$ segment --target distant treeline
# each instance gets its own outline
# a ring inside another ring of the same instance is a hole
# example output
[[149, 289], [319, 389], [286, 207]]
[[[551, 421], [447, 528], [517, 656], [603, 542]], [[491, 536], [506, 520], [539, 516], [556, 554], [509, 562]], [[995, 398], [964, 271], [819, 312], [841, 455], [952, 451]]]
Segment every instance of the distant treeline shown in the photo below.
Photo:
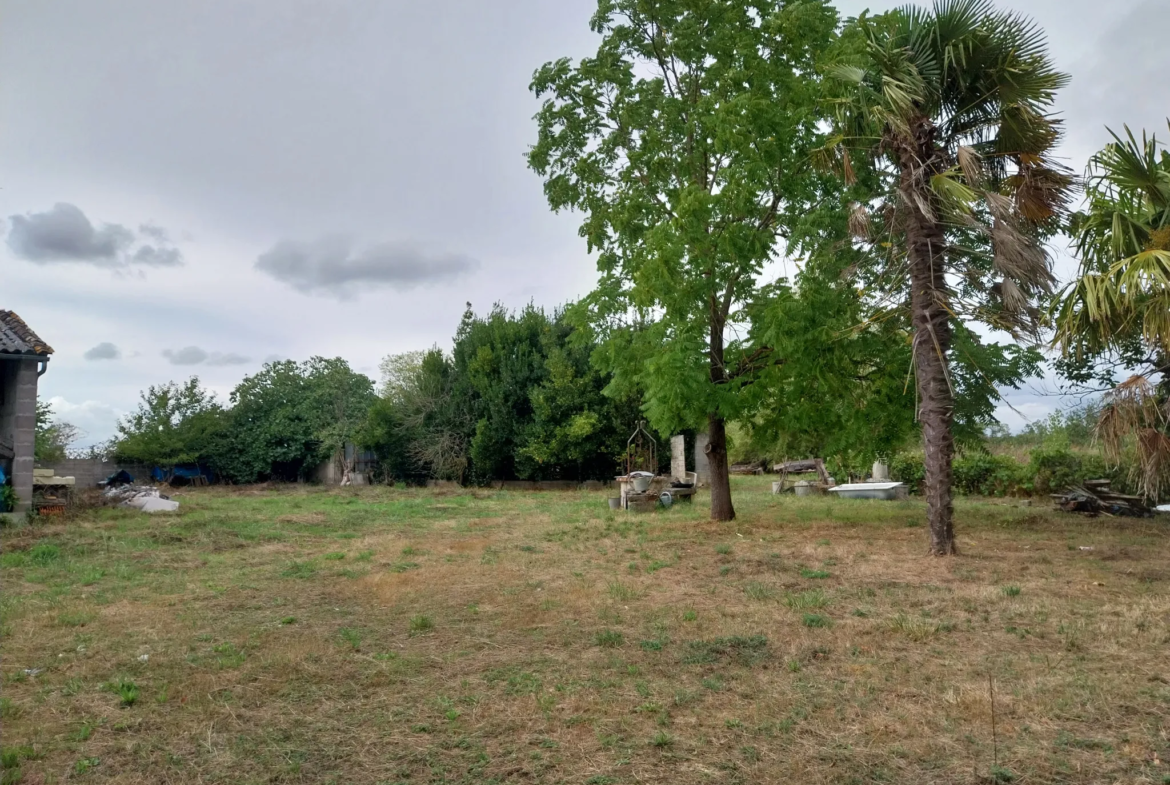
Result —
[[607, 380], [590, 362], [595, 345], [570, 325], [561, 310], [550, 315], [532, 306], [513, 314], [498, 306], [481, 318], [468, 309], [459, 325], [451, 353], [436, 349], [388, 356], [383, 362], [381, 385], [353, 370], [343, 358], [272, 362], [239, 383], [225, 402], [217, 400], [196, 378], [151, 387], [143, 393], [137, 410], [121, 421], [110, 450], [118, 460], [162, 466], [200, 464], [221, 480], [234, 483], [307, 479], [322, 462], [333, 459], [347, 442], [374, 452], [378, 458], [377, 478], [419, 483], [434, 477], [469, 483], [517, 479], [604, 479], [618, 471], [628, 435], [639, 417], [640, 397], [635, 390], [607, 396]]

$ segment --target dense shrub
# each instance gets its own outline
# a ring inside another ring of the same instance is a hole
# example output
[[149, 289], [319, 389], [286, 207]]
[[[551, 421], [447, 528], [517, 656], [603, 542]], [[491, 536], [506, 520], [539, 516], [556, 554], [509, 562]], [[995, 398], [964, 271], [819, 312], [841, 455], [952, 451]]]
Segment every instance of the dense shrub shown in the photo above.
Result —
[[1045, 444], [1031, 451], [1031, 459], [1027, 467], [1029, 490], [1038, 495], [1057, 493], [1073, 485], [1082, 485], [1086, 480], [1099, 479], [1109, 479], [1118, 486], [1118, 490], [1125, 490], [1126, 467], [1111, 467], [1102, 456], [1094, 453], [1083, 453], [1070, 450], [1067, 444]]
[[1027, 467], [1010, 456], [996, 455], [984, 452], [970, 452], [956, 458], [953, 465], [954, 489], [957, 494], [969, 495], [998, 496], [1020, 495], [1027, 478]]
[[[1008, 455], [998, 455], [983, 451], [971, 451], [956, 457], [953, 464], [953, 488], [956, 495], [1002, 496], [1045, 496], [1094, 479], [1109, 479], [1114, 490], [1132, 492], [1129, 466], [1112, 467], [1100, 454], [1073, 450], [1065, 443], [1048, 443], [1032, 450], [1028, 461], [1024, 462]], [[900, 453], [890, 461], [891, 478], [908, 485], [912, 493], [921, 493], [925, 472], [922, 454]]]
[[922, 454], [910, 453], [899, 453], [890, 460], [889, 466], [891, 478], [907, 485], [912, 493], [921, 493], [925, 476], [924, 460]]

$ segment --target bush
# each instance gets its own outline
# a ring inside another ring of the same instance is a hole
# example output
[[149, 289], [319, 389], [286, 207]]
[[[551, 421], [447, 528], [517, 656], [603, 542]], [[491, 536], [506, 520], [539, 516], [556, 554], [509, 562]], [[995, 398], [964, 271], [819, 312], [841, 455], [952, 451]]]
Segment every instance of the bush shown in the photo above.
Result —
[[1028, 478], [1027, 467], [1012, 457], [981, 452], [961, 455], [953, 463], [954, 487], [955, 493], [966, 495], [999, 496], [1020, 495], [1024, 490]]
[[921, 493], [925, 476], [924, 458], [921, 454], [907, 453], [899, 453], [893, 457], [889, 465], [891, 479], [906, 484], [909, 488], [911, 493]]
[[[969, 452], [956, 457], [953, 464], [953, 490], [956, 495], [1003, 496], [1042, 496], [1063, 491], [1071, 486], [1083, 485], [1087, 480], [1109, 479], [1115, 492], [1133, 493], [1133, 461], [1123, 462], [1122, 466], [1112, 467], [1100, 454], [1074, 451], [1066, 443], [1050, 442], [1032, 450], [1027, 463], [1008, 455], [997, 455], [986, 452]], [[923, 455], [911, 453], [900, 453], [890, 461], [891, 479], [907, 484], [912, 493], [921, 493], [925, 476]]]
[[13, 486], [5, 484], [0, 487], [0, 513], [7, 512], [14, 510], [18, 501], [18, 498]]

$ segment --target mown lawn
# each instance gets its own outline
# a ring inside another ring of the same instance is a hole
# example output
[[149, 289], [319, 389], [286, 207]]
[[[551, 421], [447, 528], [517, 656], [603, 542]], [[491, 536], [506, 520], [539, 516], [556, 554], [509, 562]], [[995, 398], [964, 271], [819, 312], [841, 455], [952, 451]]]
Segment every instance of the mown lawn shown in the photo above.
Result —
[[179, 493], [181, 513], [156, 517], [110, 509], [2, 532], [2, 728], [4, 782], [669, 783], [1170, 782], [1170, 525], [1151, 521], [1086, 520], [1016, 503], [964, 502], [957, 511], [961, 557], [929, 559], [922, 504], [771, 497], [766, 478], [735, 478], [739, 521], [723, 526], [705, 521], [705, 501], [643, 516], [608, 511], [604, 494], [271, 487]]

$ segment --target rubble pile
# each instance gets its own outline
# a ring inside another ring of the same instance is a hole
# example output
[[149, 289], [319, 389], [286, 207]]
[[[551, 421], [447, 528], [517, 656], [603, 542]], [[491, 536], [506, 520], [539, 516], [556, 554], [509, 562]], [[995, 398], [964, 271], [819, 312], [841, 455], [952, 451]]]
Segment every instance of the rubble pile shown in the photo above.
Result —
[[106, 500], [119, 506], [133, 508], [149, 513], [162, 512], [172, 512], [178, 510], [180, 504], [161, 494], [157, 488], [150, 486], [128, 484], [110, 487], [102, 494]]

